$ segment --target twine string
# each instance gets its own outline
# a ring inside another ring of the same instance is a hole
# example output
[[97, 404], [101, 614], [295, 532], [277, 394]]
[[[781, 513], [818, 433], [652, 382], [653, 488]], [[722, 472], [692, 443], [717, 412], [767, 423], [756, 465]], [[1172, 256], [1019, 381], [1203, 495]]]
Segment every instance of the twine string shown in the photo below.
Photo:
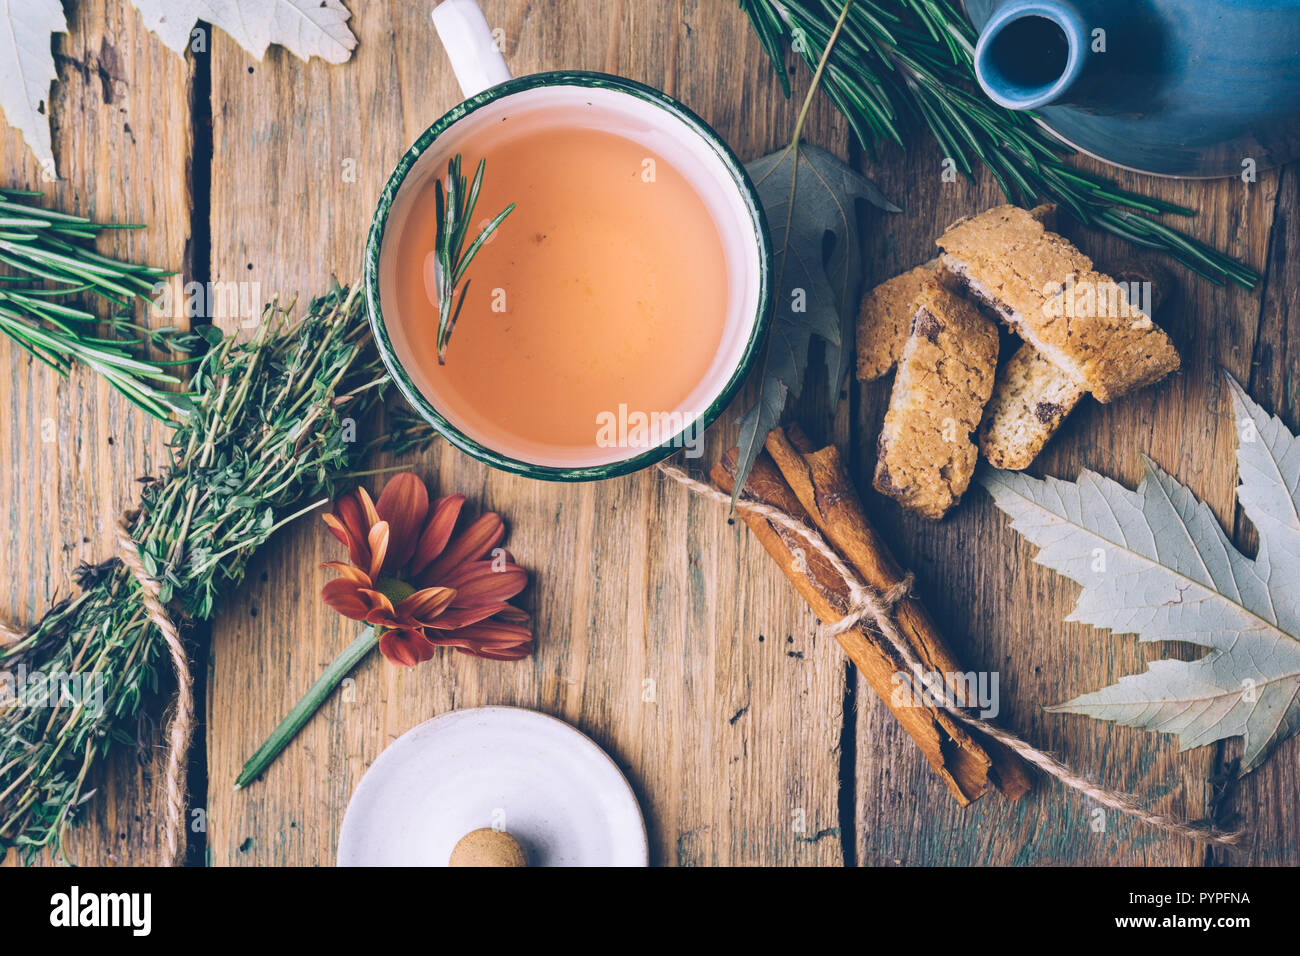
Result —
[[[1057, 759], [1016, 735], [974, 715], [958, 704], [937, 675], [927, 672], [896, 625], [895, 608], [910, 592], [914, 578], [911, 572], [884, 593], [865, 584], [816, 529], [778, 508], [743, 495], [737, 503], [738, 509], [761, 517], [806, 542], [842, 580], [849, 592], [848, 611], [838, 620], [818, 628], [823, 636], [835, 637], [869, 621], [885, 639], [896, 657], [926, 689], [933, 703], [962, 723], [995, 740], [1069, 788], [1082, 793], [1102, 805], [1135, 818], [1165, 832], [1203, 843], [1235, 846], [1241, 834], [1221, 832], [1147, 810], [1134, 796], [1100, 786], [1071, 770]], [[116, 537], [122, 562], [139, 587], [142, 604], [167, 645], [177, 684], [176, 700], [166, 733], [167, 753], [158, 796], [164, 808], [162, 866], [180, 866], [184, 857], [187, 760], [194, 723], [193, 678], [181, 634], [159, 599], [159, 584], [146, 570], [126, 522], [117, 527]], [[658, 470], [693, 493], [729, 506], [732, 497], [674, 467], [660, 462]], [[0, 621], [0, 644], [12, 644], [24, 638], [24, 633]]]
[[26, 636], [26, 632], [12, 627], [2, 620], [0, 620], [0, 647], [10, 646], [18, 643]]
[[173, 709], [166, 731], [166, 752], [164, 772], [158, 786], [157, 800], [163, 805], [162, 844], [160, 865], [170, 867], [182, 865], [186, 846], [185, 804], [187, 787], [188, 753], [194, 726], [193, 680], [188, 656], [178, 629], [159, 600], [160, 585], [145, 569], [136, 544], [125, 521], [116, 528], [116, 538], [123, 564], [139, 586], [141, 599], [150, 620], [163, 636], [174, 669], [177, 686]]
[[[187, 789], [188, 752], [193, 732], [194, 716], [193, 681], [188, 657], [179, 631], [161, 603], [159, 584], [146, 570], [127, 523], [124, 519], [116, 528], [115, 537], [123, 564], [139, 587], [141, 600], [149, 619], [161, 633], [167, 646], [177, 682], [176, 696], [166, 733], [167, 749], [164, 772], [157, 786], [156, 802], [161, 803], [164, 811], [163, 842], [160, 865], [169, 867], [182, 865], [186, 846], [185, 806]], [[19, 630], [0, 620], [0, 647], [16, 644], [27, 636], [31, 629]]]
[[[1071, 789], [1078, 791], [1104, 806], [1133, 817], [1167, 833], [1178, 835], [1198, 842], [1229, 846], [1237, 844], [1240, 833], [1226, 833], [1147, 810], [1135, 796], [1100, 786], [1070, 769], [1049, 753], [1037, 748], [1017, 735], [971, 713], [959, 704], [937, 675], [926, 671], [896, 624], [895, 606], [910, 592], [914, 577], [911, 572], [884, 593], [865, 584], [817, 530], [781, 509], [742, 495], [735, 505], [740, 510], [762, 517], [780, 529], [805, 541], [843, 581], [849, 592], [849, 610], [838, 621], [820, 626], [820, 633], [835, 637], [868, 621], [886, 640], [897, 659], [925, 687], [932, 702], [959, 721], [1006, 746], [1016, 754]], [[696, 494], [730, 506], [731, 496], [671, 465], [660, 463], [657, 470]]]

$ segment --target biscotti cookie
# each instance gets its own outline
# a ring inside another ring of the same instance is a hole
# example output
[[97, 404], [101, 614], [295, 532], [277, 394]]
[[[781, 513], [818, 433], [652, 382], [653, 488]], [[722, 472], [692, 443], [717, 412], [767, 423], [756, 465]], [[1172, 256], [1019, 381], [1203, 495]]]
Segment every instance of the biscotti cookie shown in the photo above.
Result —
[[[937, 258], [879, 284], [864, 297], [859, 312], [857, 328], [857, 378], [862, 381], [873, 381], [894, 369], [909, 333], [912, 318], [915, 312], [917, 296], [928, 279], [937, 277], [944, 282], [945, 278]], [[1028, 212], [1048, 228], [1054, 228], [1057, 206], [1044, 203]]]
[[977, 460], [978, 450], [972, 439], [993, 388], [999, 341], [997, 327], [973, 306], [932, 279], [923, 286], [901, 356], [879, 442], [879, 452], [874, 479], [876, 489], [923, 516], [938, 520], [959, 500], [967, 488]]
[[991, 464], [1002, 469], [1018, 470], [1028, 467], [1064, 419], [1086, 393], [1083, 387], [1045, 358], [1030, 343], [1023, 343], [999, 373], [980, 428], [980, 451]]
[[1152, 383], [1179, 367], [1179, 358], [1170, 339], [1136, 303], [1130, 303], [1124, 287], [1094, 269], [1092, 261], [1064, 238], [1045, 229], [1042, 223], [1028, 212], [1012, 206], [1000, 206], [952, 225], [937, 242], [942, 249], [941, 267], [970, 297], [991, 309], [1030, 344], [1104, 403], [1133, 389]]
[[872, 381], [884, 375], [894, 367], [903, 349], [916, 308], [916, 300], [924, 285], [936, 276], [937, 261], [917, 267], [879, 284], [864, 297], [858, 317], [857, 344], [857, 378], [862, 381]]
[[[980, 449], [985, 458], [996, 467], [1017, 470], [1028, 467], [1086, 391], [1073, 378], [1050, 362], [1028, 343], [1024, 343], [998, 373], [992, 398], [986, 409], [980, 432]], [[1118, 282], [1127, 286], [1131, 301], [1137, 294], [1154, 319], [1158, 316], [1163, 302], [1170, 298], [1173, 283], [1171, 275], [1162, 266], [1144, 259], [1131, 259], [1116, 267], [1113, 274]]]

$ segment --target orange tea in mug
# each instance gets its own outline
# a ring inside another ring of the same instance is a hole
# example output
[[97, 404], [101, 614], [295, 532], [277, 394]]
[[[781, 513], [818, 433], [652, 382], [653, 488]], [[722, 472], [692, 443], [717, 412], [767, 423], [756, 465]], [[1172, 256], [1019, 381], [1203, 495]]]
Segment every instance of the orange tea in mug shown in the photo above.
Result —
[[[436, 122], [405, 155], [381, 197], [367, 252], [366, 282], [377, 343], [398, 385], [416, 408], [457, 446], [498, 467], [543, 478], [584, 479], [630, 471], [691, 443], [734, 394], [757, 347], [766, 311], [770, 253], [760, 206], [742, 166], [707, 125], [663, 94], [628, 80], [591, 73], [547, 73], [506, 81], [477, 94]], [[465, 303], [439, 363], [435, 186], [456, 154], [470, 173], [484, 159], [485, 169], [466, 243], [511, 202], [514, 208], [469, 262]]]

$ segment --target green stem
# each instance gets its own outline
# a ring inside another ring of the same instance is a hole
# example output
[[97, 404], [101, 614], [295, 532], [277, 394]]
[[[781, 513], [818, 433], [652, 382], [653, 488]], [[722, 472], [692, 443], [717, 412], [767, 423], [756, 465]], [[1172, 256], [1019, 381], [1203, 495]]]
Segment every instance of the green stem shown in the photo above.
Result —
[[[799, 151], [802, 133], [814, 97], [821, 84], [823, 72], [852, 6], [853, 0], [845, 0], [844, 5], [817, 64], [808, 90], [797, 117], [791, 140], [785, 151], [794, 153], [787, 209], [793, 213], [796, 203], [799, 162]], [[787, 217], [782, 249], [789, 250], [794, 217], [792, 213]], [[782, 253], [774, 287], [781, 289], [787, 256]]]
[[235, 790], [241, 789], [259, 777], [355, 666], [378, 645], [378, 635], [375, 627], [367, 627], [358, 636], [327, 668], [317, 681], [299, 701], [244, 766], [235, 783]]
[[814, 71], [810, 86], [797, 117], [792, 139], [791, 146], [795, 148], [800, 141], [803, 128], [815, 93], [820, 86], [822, 76], [833, 49], [852, 6], [852, 0], [846, 0]]

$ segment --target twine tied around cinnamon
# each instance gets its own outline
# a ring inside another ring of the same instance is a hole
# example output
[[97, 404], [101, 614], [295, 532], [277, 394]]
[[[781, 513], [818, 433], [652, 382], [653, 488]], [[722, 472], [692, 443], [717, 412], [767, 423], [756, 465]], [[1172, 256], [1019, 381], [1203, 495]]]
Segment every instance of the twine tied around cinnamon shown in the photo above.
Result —
[[[895, 616], [895, 607], [910, 591], [914, 578], [911, 572], [887, 591], [881, 592], [865, 584], [817, 530], [783, 510], [742, 494], [735, 507], [763, 518], [805, 541], [843, 580], [849, 592], [849, 608], [840, 620], [819, 627], [819, 633], [832, 638], [867, 622], [884, 638], [897, 662], [923, 685], [934, 704], [977, 732], [994, 739], [1069, 788], [1080, 792], [1102, 805], [1135, 818], [1162, 831], [1203, 843], [1232, 846], [1240, 840], [1240, 832], [1226, 833], [1147, 810], [1134, 796], [1102, 787], [1069, 769], [1052, 755], [960, 706], [937, 676], [926, 671], [899, 630]], [[731, 506], [731, 496], [671, 465], [660, 463], [657, 470], [700, 496]]]
[[[1101, 805], [1129, 815], [1162, 831], [1206, 844], [1236, 845], [1241, 833], [1225, 833], [1146, 810], [1134, 796], [1096, 785], [1020, 737], [968, 712], [955, 701], [944, 685], [924, 669], [899, 630], [895, 618], [895, 606], [910, 592], [913, 580], [912, 572], [884, 593], [865, 584], [818, 531], [779, 508], [742, 496], [736, 507], [767, 520], [805, 541], [844, 581], [850, 596], [848, 611], [834, 623], [820, 626], [820, 633], [833, 638], [867, 621], [885, 639], [897, 660], [926, 688], [934, 702], [957, 720], [1000, 743], [1069, 788], [1081, 792]], [[185, 815], [187, 760], [194, 723], [193, 680], [188, 657], [180, 632], [159, 599], [160, 585], [146, 570], [125, 520], [115, 530], [121, 561], [138, 585], [143, 606], [166, 643], [177, 681], [176, 698], [166, 732], [166, 756], [164, 772], [155, 790], [163, 809], [163, 841], [160, 864], [169, 867], [183, 863], [186, 839]], [[688, 488], [692, 493], [731, 506], [731, 496], [675, 467], [661, 463], [657, 467], [662, 474]], [[22, 639], [23, 634], [0, 621], [0, 644], [12, 644]]]

